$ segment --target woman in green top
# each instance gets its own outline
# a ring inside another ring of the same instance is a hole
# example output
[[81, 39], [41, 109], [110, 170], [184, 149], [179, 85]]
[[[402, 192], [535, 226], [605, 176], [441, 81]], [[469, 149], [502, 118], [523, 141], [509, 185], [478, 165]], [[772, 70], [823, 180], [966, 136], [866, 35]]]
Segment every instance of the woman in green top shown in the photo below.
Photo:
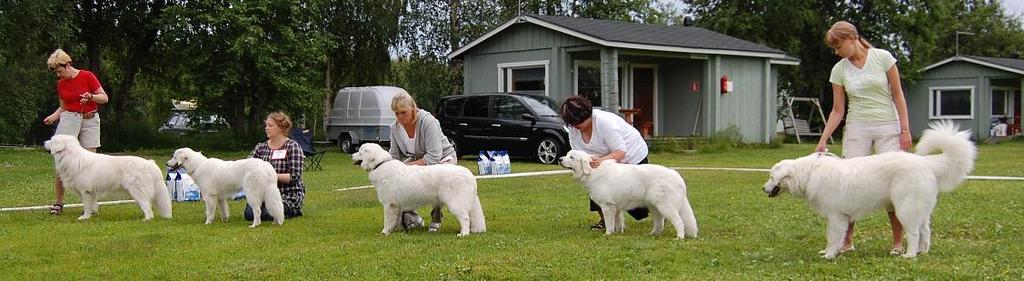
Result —
[[[901, 86], [900, 77], [895, 58], [888, 51], [875, 48], [859, 35], [855, 26], [845, 21], [839, 21], [834, 24], [826, 34], [825, 41], [842, 59], [832, 69], [830, 77], [834, 97], [832, 110], [815, 151], [825, 153], [827, 142], [846, 114], [846, 121], [842, 150], [844, 158], [851, 158], [892, 151], [909, 151], [912, 143], [906, 102]], [[892, 254], [899, 254], [903, 252], [902, 239], [903, 234], [902, 226], [891, 209], [888, 214], [892, 226], [893, 238]], [[852, 236], [854, 225], [851, 221], [847, 230], [842, 251], [853, 250]]]

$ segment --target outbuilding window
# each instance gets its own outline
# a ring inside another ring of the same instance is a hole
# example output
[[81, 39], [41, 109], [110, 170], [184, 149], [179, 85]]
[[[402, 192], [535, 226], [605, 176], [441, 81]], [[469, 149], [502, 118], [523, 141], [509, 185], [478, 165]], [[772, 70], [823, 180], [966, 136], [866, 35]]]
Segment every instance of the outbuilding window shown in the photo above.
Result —
[[974, 99], [974, 86], [957, 86], [955, 87], [936, 87], [930, 88], [930, 117], [933, 119], [973, 119]]

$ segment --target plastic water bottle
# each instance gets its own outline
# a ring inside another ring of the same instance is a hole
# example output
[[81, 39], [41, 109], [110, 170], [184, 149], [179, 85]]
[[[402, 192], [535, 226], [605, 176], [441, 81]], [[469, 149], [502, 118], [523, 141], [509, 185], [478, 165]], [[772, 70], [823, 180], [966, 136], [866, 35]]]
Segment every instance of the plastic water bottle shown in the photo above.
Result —
[[490, 157], [487, 152], [483, 151], [479, 151], [478, 170], [479, 175], [487, 175], [492, 174], [492, 162]]
[[182, 170], [175, 171], [175, 186], [173, 196], [174, 201], [182, 202], [184, 197], [183, 174]]
[[504, 174], [510, 174], [511, 172], [511, 163], [509, 154], [507, 150], [503, 151], [502, 152], [503, 161], [504, 169]]

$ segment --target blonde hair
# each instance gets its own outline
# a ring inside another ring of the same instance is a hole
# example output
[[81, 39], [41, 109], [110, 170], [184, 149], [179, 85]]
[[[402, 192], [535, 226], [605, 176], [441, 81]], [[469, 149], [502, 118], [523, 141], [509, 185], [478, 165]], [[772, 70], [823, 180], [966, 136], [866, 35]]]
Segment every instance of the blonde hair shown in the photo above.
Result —
[[273, 120], [278, 127], [282, 128], [282, 131], [288, 132], [292, 126], [292, 122], [289, 116], [282, 112], [276, 111], [268, 114], [267, 119]]
[[50, 55], [47, 61], [48, 67], [52, 69], [56, 68], [60, 66], [69, 64], [72, 60], [70, 56], [65, 52], [61, 49], [58, 48]]
[[867, 49], [874, 48], [871, 44], [863, 38], [859, 36], [857, 29], [854, 25], [846, 21], [838, 21], [832, 25], [830, 29], [826, 32], [825, 41], [829, 46], [835, 48], [841, 40], [850, 39], [857, 39], [862, 46]]
[[417, 105], [414, 99], [410, 94], [405, 91], [399, 91], [392, 99], [391, 105], [391, 109], [396, 112], [402, 109], [418, 109]]

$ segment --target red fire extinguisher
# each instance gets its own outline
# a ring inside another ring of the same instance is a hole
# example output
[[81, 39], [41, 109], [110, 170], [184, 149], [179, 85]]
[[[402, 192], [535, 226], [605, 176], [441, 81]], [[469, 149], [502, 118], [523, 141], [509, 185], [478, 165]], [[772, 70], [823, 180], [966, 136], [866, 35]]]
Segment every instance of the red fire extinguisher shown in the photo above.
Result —
[[724, 94], [728, 92], [728, 86], [729, 82], [728, 77], [727, 75], [723, 75], [720, 80], [720, 88], [721, 94]]

